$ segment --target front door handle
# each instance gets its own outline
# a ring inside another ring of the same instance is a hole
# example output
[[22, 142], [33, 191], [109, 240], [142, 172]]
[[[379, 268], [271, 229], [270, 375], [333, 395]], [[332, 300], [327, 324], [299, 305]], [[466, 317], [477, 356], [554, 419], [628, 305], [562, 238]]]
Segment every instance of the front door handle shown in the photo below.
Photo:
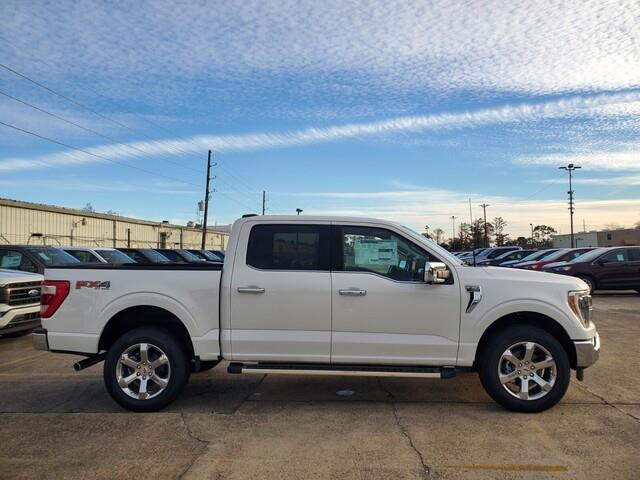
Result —
[[340, 289], [339, 292], [340, 295], [355, 296], [362, 296], [366, 295], [367, 291], [363, 289], [355, 288], [351, 288], [347, 289]]
[[260, 294], [265, 292], [265, 288], [260, 287], [256, 286], [249, 286], [245, 287], [238, 287], [237, 290], [240, 293], [247, 293]]

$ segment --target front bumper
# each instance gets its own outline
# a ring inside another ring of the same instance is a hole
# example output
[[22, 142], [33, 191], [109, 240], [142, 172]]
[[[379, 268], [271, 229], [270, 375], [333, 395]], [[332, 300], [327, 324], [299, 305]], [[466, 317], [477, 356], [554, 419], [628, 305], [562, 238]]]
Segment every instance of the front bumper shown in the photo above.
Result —
[[36, 350], [41, 350], [48, 351], [49, 349], [48, 341], [47, 336], [47, 330], [43, 328], [37, 328], [32, 332], [32, 337], [33, 345]]
[[600, 343], [599, 333], [598, 335], [597, 331], [595, 335], [592, 339], [583, 341], [574, 341], [574, 343], [576, 354], [576, 368], [585, 368], [594, 364], [599, 359]]

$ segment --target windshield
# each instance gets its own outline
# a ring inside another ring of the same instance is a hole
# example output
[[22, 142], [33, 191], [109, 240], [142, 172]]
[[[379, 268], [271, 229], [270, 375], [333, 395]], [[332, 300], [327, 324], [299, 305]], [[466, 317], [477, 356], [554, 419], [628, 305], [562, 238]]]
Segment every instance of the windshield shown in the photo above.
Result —
[[149, 261], [155, 263], [171, 263], [171, 260], [164, 255], [152, 249], [143, 249], [139, 251], [141, 251], [146, 257]]
[[547, 260], [551, 260], [549, 261], [555, 260], [561, 257], [567, 253], [567, 250], [563, 249], [562, 249], [548, 255], [544, 257], [546, 261]]
[[539, 260], [557, 251], [557, 250], [553, 249], [555, 250], [542, 250], [534, 252], [527, 256], [521, 259], [522, 262], [532, 261], [537, 260]]
[[427, 244], [434, 250], [442, 257], [444, 257], [453, 263], [459, 265], [464, 265], [464, 263], [457, 257], [450, 252], [445, 249], [432, 240], [427, 238], [411, 229], [403, 226], [403, 230], [416, 240], [418, 243]]
[[76, 258], [61, 249], [53, 248], [36, 248], [30, 250], [34, 255], [47, 266], [55, 265], [76, 264], [81, 263]]
[[132, 258], [125, 254], [117, 250], [106, 250], [96, 249], [95, 251], [101, 256], [109, 263], [113, 264], [136, 263]]
[[568, 263], [590, 262], [594, 260], [607, 251], [607, 248], [597, 248], [586, 253], [572, 260]]
[[200, 253], [204, 256], [205, 256], [207, 260], [214, 261], [222, 261], [222, 259], [213, 253], [205, 250], [198, 252]]
[[202, 259], [190, 252], [186, 250], [178, 250], [179, 254], [187, 261], [190, 262], [199, 262], [203, 261]]

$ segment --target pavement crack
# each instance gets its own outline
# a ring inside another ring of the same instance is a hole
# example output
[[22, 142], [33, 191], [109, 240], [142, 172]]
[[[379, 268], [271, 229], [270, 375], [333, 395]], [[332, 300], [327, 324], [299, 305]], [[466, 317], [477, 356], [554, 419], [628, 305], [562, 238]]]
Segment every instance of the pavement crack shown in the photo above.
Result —
[[615, 404], [610, 402], [600, 395], [596, 393], [591, 390], [585, 385], [581, 383], [576, 384], [585, 391], [594, 397], [598, 399], [604, 404], [613, 408], [619, 412], [634, 419], [635, 421], [640, 423], [640, 418], [630, 413], [625, 411]]
[[187, 422], [185, 416], [184, 411], [180, 413], [182, 423], [188, 436], [196, 441], [201, 444], [202, 448], [200, 452], [194, 456], [186, 467], [176, 478], [179, 480], [183, 478], [190, 470], [198, 459], [205, 453], [210, 443], [210, 441], [201, 438], [194, 434]]
[[427, 480], [432, 480], [432, 474], [430, 466], [426, 463], [425, 459], [421, 451], [416, 446], [413, 439], [405, 425], [404, 425], [400, 419], [397, 408], [397, 403], [395, 395], [387, 388], [383, 385], [380, 377], [376, 377], [377, 382], [381, 390], [385, 392], [391, 401], [392, 410], [395, 422], [400, 432], [407, 440], [410, 447], [415, 453], [420, 461], [423, 477]]

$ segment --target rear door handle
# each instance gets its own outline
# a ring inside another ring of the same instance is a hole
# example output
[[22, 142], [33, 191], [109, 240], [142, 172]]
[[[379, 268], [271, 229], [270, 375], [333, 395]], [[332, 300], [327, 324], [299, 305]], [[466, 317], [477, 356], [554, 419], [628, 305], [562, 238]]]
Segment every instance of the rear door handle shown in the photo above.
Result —
[[367, 292], [366, 290], [357, 288], [350, 288], [348, 289], [340, 289], [339, 292], [340, 295], [355, 296], [365, 296]]
[[245, 287], [238, 287], [237, 290], [240, 293], [247, 293], [260, 294], [265, 292], [265, 288], [260, 287], [256, 286], [249, 286]]

